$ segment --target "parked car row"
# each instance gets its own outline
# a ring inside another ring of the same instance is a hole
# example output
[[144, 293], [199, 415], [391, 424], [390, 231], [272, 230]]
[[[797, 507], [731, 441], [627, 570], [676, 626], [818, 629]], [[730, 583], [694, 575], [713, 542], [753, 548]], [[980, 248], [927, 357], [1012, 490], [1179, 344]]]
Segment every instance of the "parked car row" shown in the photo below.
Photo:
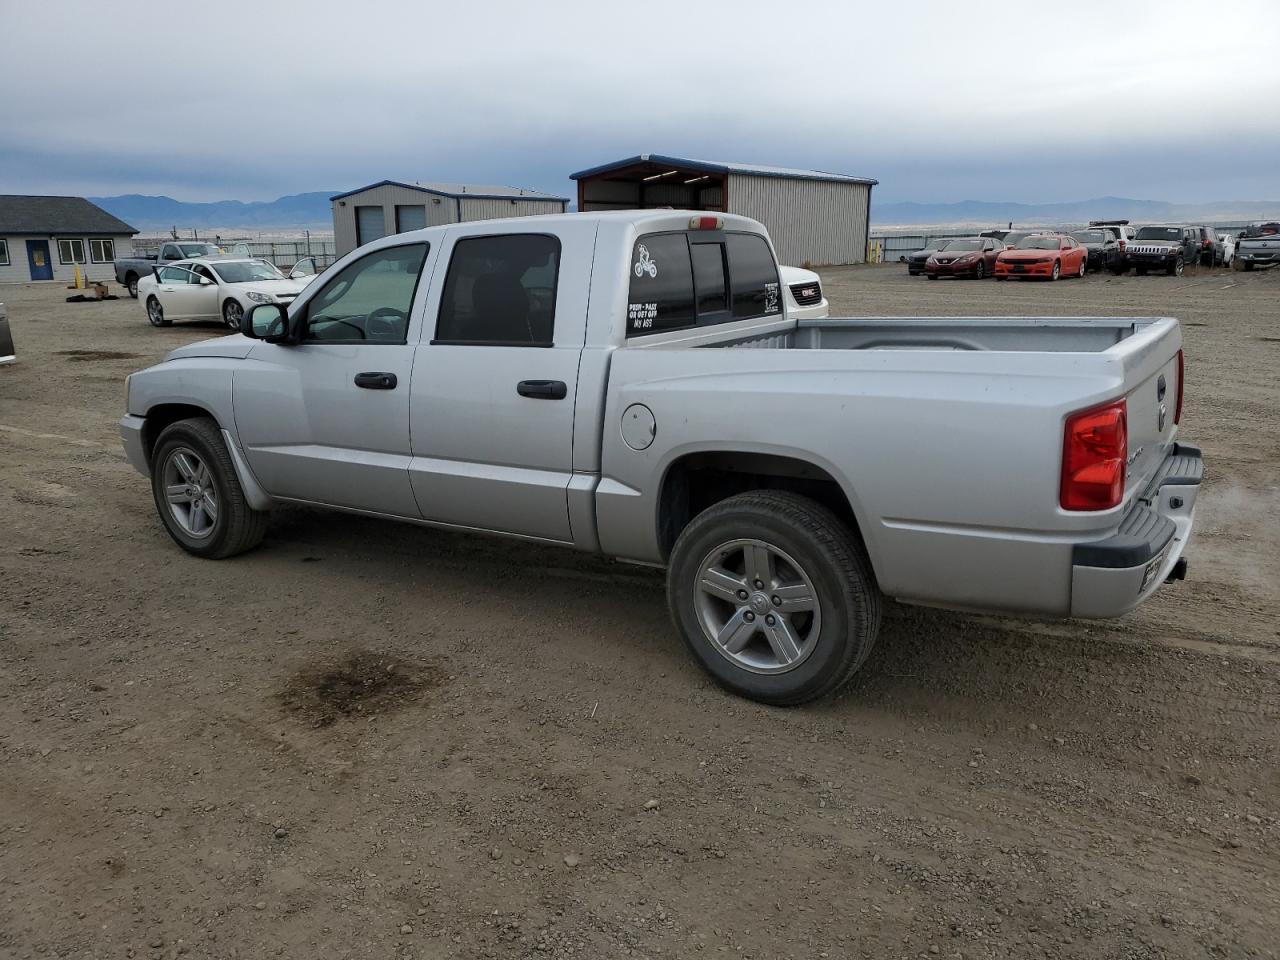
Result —
[[[1230, 266], [1239, 255], [1246, 270], [1259, 264], [1280, 262], [1280, 224], [1259, 224], [1241, 234], [1240, 245], [1248, 244], [1246, 258], [1233, 235], [1216, 233], [1211, 227], [1188, 225], [1131, 226], [1127, 220], [1093, 221], [1088, 227], [1067, 233], [1044, 230], [991, 230], [974, 237], [938, 238], [906, 258], [909, 275], [924, 275], [933, 280], [945, 276], [982, 278], [1039, 277], [1055, 280], [1065, 276], [1082, 276], [1090, 270], [1122, 275], [1131, 269], [1139, 276], [1155, 271], [1180, 276], [1187, 264]], [[1259, 233], [1256, 238], [1245, 240], [1250, 231]]]

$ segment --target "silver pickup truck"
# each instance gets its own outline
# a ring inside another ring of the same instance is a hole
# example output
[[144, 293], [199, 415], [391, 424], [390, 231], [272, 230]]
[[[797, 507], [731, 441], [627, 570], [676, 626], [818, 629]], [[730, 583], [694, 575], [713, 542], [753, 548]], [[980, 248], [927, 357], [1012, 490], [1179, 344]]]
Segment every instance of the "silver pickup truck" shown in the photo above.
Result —
[[150, 479], [161, 521], [183, 550], [214, 559], [241, 553], [259, 542], [274, 504], [299, 503], [568, 546], [666, 568], [670, 613], [694, 654], [719, 683], [745, 696], [776, 704], [797, 704], [836, 689], [864, 662], [879, 629], [882, 597], [957, 609], [1051, 616], [1112, 617], [1133, 609], [1167, 579], [1182, 577], [1202, 466], [1199, 450], [1175, 442], [1183, 391], [1180, 326], [1170, 318], [874, 318], [799, 320], [789, 316], [770, 239], [759, 223], [742, 217], [673, 211], [632, 211], [499, 220], [438, 227], [384, 238], [350, 253], [287, 307], [262, 304], [246, 315], [242, 333], [184, 347], [129, 378], [122, 434], [129, 460]]

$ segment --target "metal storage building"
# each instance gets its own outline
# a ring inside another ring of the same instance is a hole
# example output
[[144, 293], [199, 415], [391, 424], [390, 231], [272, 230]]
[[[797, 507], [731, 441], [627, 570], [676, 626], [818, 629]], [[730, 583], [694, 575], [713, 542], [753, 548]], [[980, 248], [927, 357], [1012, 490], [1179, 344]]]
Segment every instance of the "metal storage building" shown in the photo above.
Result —
[[877, 180], [818, 171], [643, 154], [571, 174], [578, 185], [578, 209], [584, 211], [669, 207], [734, 213], [755, 218], [767, 226], [781, 261], [792, 264], [833, 265], [865, 262], [868, 253], [870, 193]]
[[341, 256], [358, 246], [386, 235], [438, 225], [504, 217], [564, 213], [569, 199], [524, 189], [506, 186], [439, 183], [407, 183], [386, 180], [331, 197], [336, 253]]
[[0, 195], [0, 282], [53, 281], [71, 281], [77, 268], [90, 280], [115, 280], [114, 258], [131, 256], [136, 229], [82, 197]]

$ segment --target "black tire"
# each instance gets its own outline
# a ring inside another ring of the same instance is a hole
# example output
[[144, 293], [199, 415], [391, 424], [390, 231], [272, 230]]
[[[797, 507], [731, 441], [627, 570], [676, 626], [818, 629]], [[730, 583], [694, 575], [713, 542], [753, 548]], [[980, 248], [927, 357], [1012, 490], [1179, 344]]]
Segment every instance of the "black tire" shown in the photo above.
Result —
[[1049, 278], [1050, 282], [1059, 280], [1061, 275], [1061, 264], [1060, 260], [1055, 260], [1053, 264], [1052, 272]]
[[131, 298], [138, 299], [138, 276], [132, 273], [128, 273], [125, 278], [125, 285]]
[[236, 332], [241, 331], [241, 321], [244, 311], [242, 306], [238, 301], [233, 298], [228, 298], [224, 303], [222, 307], [222, 315], [224, 323], [228, 328]]
[[974, 272], [974, 279], [981, 280], [985, 278], [985, 267], [983, 262], [979, 261]]
[[[720, 685], [743, 697], [778, 706], [798, 705], [831, 693], [847, 682], [867, 658], [880, 627], [882, 599], [865, 551], [852, 531], [830, 510], [807, 497], [783, 491], [757, 491], [734, 496], [717, 504], [695, 517], [682, 532], [671, 554], [668, 572], [668, 604], [674, 621], [695, 657]], [[740, 539], [758, 540], [794, 559], [812, 583], [819, 618], [816, 635], [808, 638], [805, 656], [785, 672], [761, 673], [742, 667], [710, 639], [701, 615], [699, 583], [703, 561], [720, 547]]]
[[146, 306], [148, 319], [153, 327], [166, 327], [171, 325], [173, 321], [164, 314], [163, 307], [155, 296], [150, 296], [146, 302]]
[[1180, 256], [1173, 265], [1169, 266], [1166, 270], [1166, 274], [1170, 276], [1182, 276], [1185, 269], [1185, 262]]
[[1253, 262], [1247, 261], [1243, 261], [1243, 267], [1244, 271], [1252, 271], [1255, 265]]
[[932, 281], [936, 281], [939, 277], [935, 274], [926, 274], [928, 280]]
[[[207, 559], [223, 559], [246, 551], [256, 546], [265, 535], [268, 513], [251, 508], [246, 501], [232, 462], [216, 423], [210, 418], [192, 418], [175, 422], [164, 429], [157, 440], [151, 459], [153, 497], [162, 522], [174, 541], [187, 552]], [[166, 494], [166, 466], [170, 458], [183, 450], [193, 451], [207, 466], [210, 480], [216, 492], [217, 515], [209, 532], [200, 538], [189, 534], [174, 516]]]

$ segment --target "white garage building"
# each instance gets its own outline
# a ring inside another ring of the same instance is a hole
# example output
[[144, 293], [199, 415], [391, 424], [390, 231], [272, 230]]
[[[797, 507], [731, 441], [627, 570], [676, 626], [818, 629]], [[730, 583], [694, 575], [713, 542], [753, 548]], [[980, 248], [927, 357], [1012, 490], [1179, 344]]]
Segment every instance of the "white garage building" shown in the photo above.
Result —
[[664, 207], [725, 212], [749, 216], [763, 223], [769, 231], [781, 261], [792, 264], [831, 265], [865, 262], [868, 254], [870, 194], [877, 180], [819, 171], [644, 154], [584, 170], [570, 176], [578, 183], [578, 210], [586, 211], [659, 208]]
[[445, 224], [506, 217], [564, 213], [569, 199], [520, 188], [505, 186], [440, 183], [407, 183], [385, 180], [331, 197], [336, 253], [341, 257], [356, 247], [387, 235]]

